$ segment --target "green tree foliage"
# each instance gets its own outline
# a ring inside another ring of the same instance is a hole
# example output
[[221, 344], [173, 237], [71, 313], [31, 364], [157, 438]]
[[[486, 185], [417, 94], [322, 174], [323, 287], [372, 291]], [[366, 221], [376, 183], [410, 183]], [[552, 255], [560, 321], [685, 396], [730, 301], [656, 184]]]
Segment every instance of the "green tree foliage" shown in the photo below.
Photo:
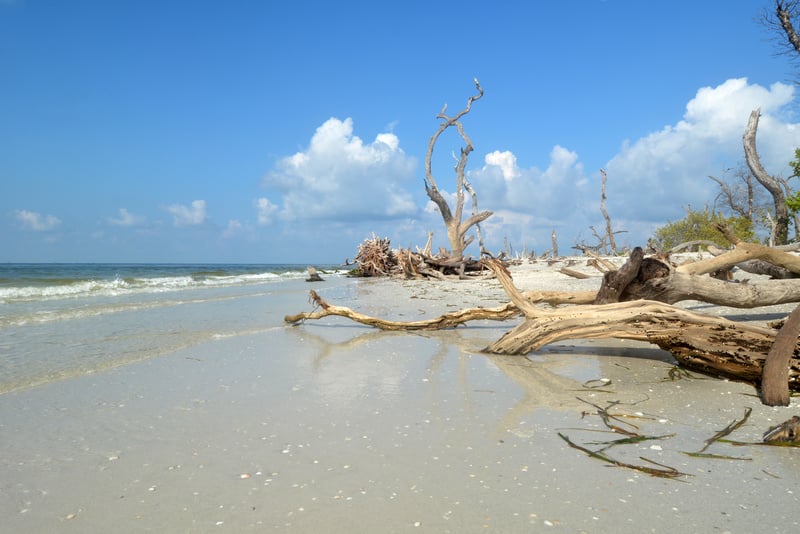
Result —
[[[800, 210], [800, 190], [786, 197], [786, 202], [787, 206], [791, 212], [797, 214]], [[795, 149], [795, 159], [791, 162], [789, 164], [793, 172], [791, 177], [800, 177], [800, 149]]]
[[730, 244], [715, 227], [715, 224], [722, 224], [728, 226], [741, 239], [745, 241], [752, 241], [755, 236], [751, 221], [745, 217], [737, 216], [726, 217], [720, 213], [712, 211], [707, 206], [701, 210], [694, 210], [690, 207], [686, 208], [687, 214], [683, 219], [669, 223], [656, 229], [655, 238], [659, 243], [662, 250], [667, 251], [676, 246], [687, 242], [701, 240], [710, 241], [727, 248]]

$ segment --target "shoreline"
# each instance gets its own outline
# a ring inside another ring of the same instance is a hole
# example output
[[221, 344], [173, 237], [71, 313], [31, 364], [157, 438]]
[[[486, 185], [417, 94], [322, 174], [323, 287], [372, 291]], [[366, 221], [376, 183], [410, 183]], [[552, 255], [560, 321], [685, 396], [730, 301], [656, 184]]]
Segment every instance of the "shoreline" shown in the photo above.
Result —
[[[145, 361], [0, 396], [0, 478], [5, 482], [0, 507], [6, 527], [15, 532], [157, 531], [192, 532], [331, 531], [372, 532], [515, 532], [548, 529], [566, 532], [633, 532], [790, 530], [795, 527], [800, 460], [793, 449], [715, 444], [712, 452], [752, 458], [748, 460], [710, 460], [685, 456], [751, 407], [751, 419], [731, 438], [757, 442], [765, 429], [796, 414], [797, 400], [788, 408], [763, 407], [750, 386], [696, 375], [670, 381], [671, 355], [644, 344], [613, 340], [562, 342], [523, 357], [486, 355], [478, 351], [517, 323], [482, 322], [446, 331], [423, 333], [380, 332], [334, 317], [293, 327], [280, 325], [283, 315], [308, 309], [307, 289], [317, 289], [328, 301], [374, 315], [410, 320], [470, 305], [492, 306], [506, 302], [498, 281], [435, 282], [359, 279], [342, 283], [292, 284], [279, 299], [236, 301], [226, 308], [264, 313], [263, 330], [222, 336]], [[611, 449], [609, 454], [634, 464], [641, 455], [692, 475], [669, 481], [605, 464], [567, 446], [558, 432], [581, 444], [611, 439], [589, 402], [603, 407], [613, 401], [613, 410], [647, 434], [675, 436]], [[515, 283], [522, 289], [599, 284], [533, 270], [515, 272]], [[197, 310], [218, 310], [205, 303]]]

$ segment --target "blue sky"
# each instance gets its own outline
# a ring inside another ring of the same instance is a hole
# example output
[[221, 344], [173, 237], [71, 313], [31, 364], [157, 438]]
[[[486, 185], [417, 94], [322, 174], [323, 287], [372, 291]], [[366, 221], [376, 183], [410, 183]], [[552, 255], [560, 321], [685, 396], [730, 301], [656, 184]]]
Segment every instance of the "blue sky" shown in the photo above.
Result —
[[[608, 210], [624, 244], [642, 245], [658, 225], [681, 218], [687, 205], [698, 207], [713, 200], [717, 189], [707, 175], [720, 176], [743, 161], [741, 138], [751, 109], [762, 108], [758, 148], [768, 172], [786, 176], [800, 137], [795, 80], [798, 73], [757, 20], [772, 1], [688, 0], [645, 2], [616, 0], [457, 2], [202, 1], [0, 0], [0, 180], [0, 261], [338, 263], [355, 254], [358, 244], [374, 233], [404, 247], [423, 246], [431, 229], [436, 247], [447, 245], [441, 218], [428, 202], [423, 186], [425, 150], [443, 104], [455, 113], [474, 91], [473, 76], [478, 78], [486, 93], [463, 121], [475, 147], [467, 168], [482, 208], [496, 212], [483, 226], [487, 247], [498, 252], [507, 238], [515, 249], [547, 250], [555, 228], [562, 253], [581, 240], [594, 244], [590, 225], [600, 228], [600, 168], [608, 172]], [[434, 173], [441, 189], [453, 193], [452, 153], [462, 145], [457, 137], [443, 136], [434, 157]]]

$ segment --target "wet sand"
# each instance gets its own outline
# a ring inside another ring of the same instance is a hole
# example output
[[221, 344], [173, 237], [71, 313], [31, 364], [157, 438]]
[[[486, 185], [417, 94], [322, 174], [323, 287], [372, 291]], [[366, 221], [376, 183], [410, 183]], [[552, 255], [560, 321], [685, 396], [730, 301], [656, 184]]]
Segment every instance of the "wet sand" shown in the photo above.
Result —
[[[560, 343], [524, 357], [487, 356], [479, 351], [517, 322], [482, 322], [454, 330], [419, 334], [381, 333], [336, 317], [285, 328], [277, 316], [309, 309], [305, 293], [310, 286], [336, 303], [381, 317], [416, 319], [471, 305], [493, 306], [506, 300], [497, 282], [412, 282], [365, 280], [352, 283], [306, 286], [278, 302], [291, 309], [273, 310], [263, 330], [217, 339], [147, 361], [0, 396], [0, 530], [11, 532], [632, 532], [783, 532], [798, 529], [800, 458], [796, 449], [716, 444], [706, 451], [748, 459], [732, 460], [696, 458], [683, 454], [701, 449], [704, 441], [752, 408], [748, 422], [730, 437], [742, 441], [758, 441], [767, 428], [798, 413], [797, 399], [787, 408], [762, 407], [750, 386], [696, 375], [670, 381], [671, 355], [639, 343], [606, 340]], [[605, 407], [614, 402], [612, 413], [622, 414], [644, 434], [672, 437], [611, 448], [608, 454], [622, 461], [643, 465], [642, 456], [689, 475], [667, 480], [605, 464], [569, 447], [558, 432], [583, 445], [614, 439], [588, 402]], [[540, 264], [514, 269], [516, 283], [523, 289], [597, 288], [600, 279], [574, 280]], [[782, 315], [786, 307], [730, 312], [757, 321]]]

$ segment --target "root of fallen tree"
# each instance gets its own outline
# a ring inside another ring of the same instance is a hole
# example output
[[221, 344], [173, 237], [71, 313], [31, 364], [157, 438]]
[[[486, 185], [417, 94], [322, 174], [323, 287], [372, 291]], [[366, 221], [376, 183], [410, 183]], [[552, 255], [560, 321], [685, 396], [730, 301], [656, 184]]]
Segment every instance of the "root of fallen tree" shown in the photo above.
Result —
[[[522, 313], [524, 321], [483, 350], [490, 353], [514, 355], [526, 354], [554, 342], [569, 339], [619, 338], [648, 342], [668, 351], [686, 368], [722, 377], [748, 382], [761, 388], [762, 400], [769, 405], [788, 405], [790, 390], [800, 391], [800, 312], [793, 313], [782, 331], [686, 310], [672, 305], [683, 300], [698, 300], [720, 305], [748, 308], [800, 301], [800, 280], [786, 279], [749, 283], [721, 280], [708, 275], [754, 259], [767, 261], [791, 272], [800, 274], [800, 261], [796, 256], [773, 248], [747, 243], [737, 243], [733, 250], [709, 259], [675, 266], [665, 258], [646, 257], [636, 248], [623, 268], [605, 273], [603, 284], [597, 292], [518, 291], [506, 266], [497, 260], [484, 260], [481, 265], [494, 273], [511, 300], [509, 304], [495, 308], [470, 308], [423, 321], [401, 322], [373, 318], [344, 307], [330, 305], [312, 291], [312, 301], [321, 309], [284, 318], [289, 323], [335, 315], [386, 330], [429, 330], [453, 327], [472, 320], [503, 320]], [[535, 303], [575, 304], [564, 308], [544, 309]]]
[[379, 238], [374, 235], [360, 244], [355, 259], [356, 268], [353, 274], [368, 277], [391, 276], [405, 277], [409, 279], [418, 278], [428, 278], [445, 279], [449, 277], [462, 278], [470, 276], [491, 274], [481, 261], [468, 258], [452, 257], [443, 251], [436, 255], [431, 255], [430, 248], [430, 234], [428, 245], [421, 251], [413, 252], [409, 249], [392, 250], [389, 238]]

